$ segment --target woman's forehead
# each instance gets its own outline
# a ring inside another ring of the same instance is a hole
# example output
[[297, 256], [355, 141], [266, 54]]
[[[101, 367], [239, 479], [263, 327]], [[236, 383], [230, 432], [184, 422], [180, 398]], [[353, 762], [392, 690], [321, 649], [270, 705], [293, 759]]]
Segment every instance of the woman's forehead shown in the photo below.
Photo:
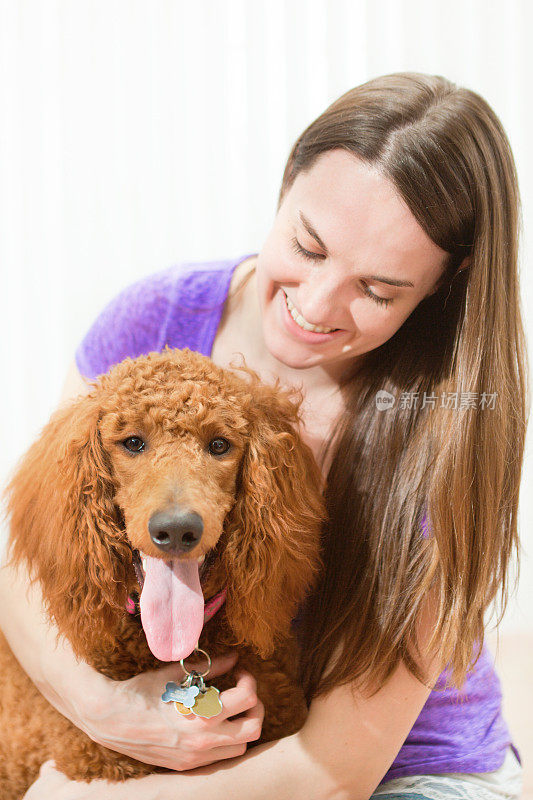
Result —
[[328, 254], [346, 262], [346, 266], [361, 266], [365, 269], [394, 278], [420, 282], [440, 272], [448, 254], [432, 241], [417, 221], [389, 178], [367, 163], [344, 151], [334, 150], [320, 156], [309, 171], [298, 175], [286, 198], [288, 202], [286, 210], [297, 225], [297, 229], [305, 234], [307, 245], [314, 240], [308, 229], [308, 222], [326, 247]]

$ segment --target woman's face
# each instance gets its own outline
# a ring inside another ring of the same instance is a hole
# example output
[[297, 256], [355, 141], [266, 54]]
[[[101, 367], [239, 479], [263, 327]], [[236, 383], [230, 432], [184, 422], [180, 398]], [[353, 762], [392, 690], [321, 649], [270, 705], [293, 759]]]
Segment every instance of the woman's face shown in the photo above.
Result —
[[[299, 174], [285, 196], [270, 233], [257, 259], [256, 274], [258, 297], [262, 312], [263, 334], [267, 348], [277, 360], [294, 369], [321, 368], [333, 379], [338, 378], [350, 360], [380, 346], [396, 332], [422, 299], [433, 292], [443, 271], [447, 253], [436, 245], [422, 229], [389, 180], [363, 161], [339, 148], [320, 156], [309, 172]], [[338, 330], [332, 333], [319, 333], [302, 329], [289, 314], [286, 297], [294, 313], [311, 325]], [[392, 285], [386, 281], [404, 282], [410, 285]]]

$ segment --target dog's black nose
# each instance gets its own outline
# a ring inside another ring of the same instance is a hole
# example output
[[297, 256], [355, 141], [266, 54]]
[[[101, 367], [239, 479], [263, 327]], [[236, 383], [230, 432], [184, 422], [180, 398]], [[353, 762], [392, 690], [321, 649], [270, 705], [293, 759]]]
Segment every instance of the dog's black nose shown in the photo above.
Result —
[[203, 529], [203, 521], [198, 513], [176, 509], [157, 512], [151, 516], [148, 525], [150, 536], [155, 545], [163, 551], [169, 553], [173, 553], [177, 555], [188, 552], [196, 546], [202, 537]]

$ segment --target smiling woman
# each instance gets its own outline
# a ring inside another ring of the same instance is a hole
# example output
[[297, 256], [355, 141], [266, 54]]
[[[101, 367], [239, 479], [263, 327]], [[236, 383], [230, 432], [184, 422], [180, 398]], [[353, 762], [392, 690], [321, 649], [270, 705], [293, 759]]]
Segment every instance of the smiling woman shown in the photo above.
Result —
[[[442, 663], [451, 665], [455, 685], [462, 685], [474, 654], [482, 649], [484, 612], [500, 588], [505, 602], [507, 568], [512, 549], [517, 546], [516, 509], [526, 418], [525, 347], [519, 304], [517, 264], [519, 198], [513, 158], [503, 128], [489, 105], [478, 95], [437, 76], [401, 73], [372, 80], [340, 97], [302, 133], [294, 145], [285, 168], [274, 227], [257, 259], [257, 283], [266, 348], [311, 389], [320, 380], [337, 382], [343, 391], [345, 412], [325, 449], [335, 452], [328, 477], [329, 522], [326, 575], [306, 612], [304, 670], [311, 695], [328, 690], [323, 670], [333, 648], [345, 640], [336, 668], [336, 681], [359, 679], [360, 685], [386, 678], [400, 654], [419, 676], [408, 647], [419, 606], [430, 585], [437, 589], [438, 608], [432, 645], [439, 648]], [[375, 395], [381, 389], [396, 397], [448, 397], [460, 392], [499, 392], [495, 410], [412, 402], [397, 403], [384, 414], [375, 408]], [[298, 339], [276, 316], [284, 292], [307, 323], [342, 329], [314, 347]], [[421, 542], [415, 534], [426, 507], [433, 535]], [[498, 346], [499, 331], [509, 344], [505, 351]], [[294, 252], [294, 238], [307, 253]]]
[[[310, 597], [300, 616], [302, 648], [301, 670], [309, 699], [329, 696], [333, 686], [349, 683], [363, 692], [378, 691], [402, 663], [433, 690], [383, 781], [419, 772], [486, 772], [502, 765], [510, 737], [500, 713], [499, 687], [484, 640], [484, 613], [498, 595], [504, 612], [509, 590], [509, 561], [518, 548], [517, 511], [526, 422], [526, 357], [517, 272], [519, 198], [514, 160], [500, 121], [482, 97], [437, 76], [401, 73], [372, 80], [337, 99], [295, 142], [285, 168], [274, 225], [251, 270], [244, 277], [239, 327], [248, 334], [240, 348], [254, 364], [302, 387], [323, 409], [326, 392], [340, 390], [343, 402], [317, 455], [325, 470], [329, 520], [324, 541], [326, 570], [318, 590]], [[429, 590], [433, 601], [429, 636], [423, 644], [414, 631]], [[428, 681], [421, 650], [445, 668], [436, 683]], [[436, 725], [446, 746], [441, 749], [429, 745]], [[381, 392], [393, 400], [384, 414], [375, 400]], [[480, 403], [457, 404], [462, 392]], [[465, 721], [465, 699], [478, 696], [469, 703], [470, 724]], [[472, 729], [483, 730], [482, 740], [472, 740]]]
[[[520, 763], [502, 712], [501, 691], [490, 654], [484, 644], [485, 613], [495, 598], [507, 605], [511, 557], [519, 552], [517, 513], [527, 418], [526, 354], [518, 284], [519, 195], [513, 157], [500, 120], [482, 97], [439, 76], [400, 72], [374, 79], [343, 94], [297, 137], [285, 167], [273, 227], [259, 253], [226, 262], [190, 265], [151, 276], [124, 290], [100, 315], [75, 353], [81, 374], [91, 379], [122, 359], [165, 345], [202, 350], [219, 366], [236, 366], [238, 353], [263, 380], [300, 388], [305, 396], [303, 426], [322, 471], [327, 518], [322, 534], [323, 572], [293, 621], [300, 641], [299, 674], [310, 712], [299, 734], [258, 746], [221, 770], [217, 764], [185, 775], [155, 776], [109, 796], [201, 798], [291, 798], [368, 800], [371, 796], [436, 798], [427, 776], [446, 774], [451, 796], [480, 798], [479, 775], [483, 775], [483, 798], [491, 799], [519, 797]], [[185, 769], [236, 755], [235, 721], [205, 731], [202, 739], [179, 740], [154, 731], [151, 749], [122, 688], [109, 695], [91, 674], [91, 688], [113, 712], [99, 738], [140, 759]], [[16, 620], [31, 619], [21, 590], [10, 593], [7, 587], [0, 603], [15, 652], [24, 651]], [[234, 694], [256, 720], [262, 715], [252, 683], [245, 698], [240, 685]], [[70, 679], [82, 668], [71, 659], [55, 661], [46, 646], [47, 662]], [[128, 733], [117, 736], [114, 717], [131, 722]], [[291, 498], [301, 490], [288, 470], [287, 491]], [[144, 675], [126, 687], [135, 701]], [[192, 761], [182, 756], [192, 740], [197, 748]], [[254, 738], [239, 728], [240, 744]]]

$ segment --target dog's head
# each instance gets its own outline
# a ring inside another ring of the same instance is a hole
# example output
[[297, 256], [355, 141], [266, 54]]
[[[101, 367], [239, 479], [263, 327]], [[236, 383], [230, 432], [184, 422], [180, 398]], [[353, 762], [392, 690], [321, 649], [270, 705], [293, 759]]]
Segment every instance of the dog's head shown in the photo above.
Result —
[[132, 560], [137, 554], [144, 567], [140, 610], [148, 642], [155, 655], [163, 660], [178, 660], [193, 651], [203, 624], [203, 599], [226, 586], [226, 616], [236, 643], [250, 643], [264, 658], [273, 651], [277, 638], [286, 634], [297, 607], [316, 579], [319, 568], [319, 538], [325, 514], [320, 471], [310, 450], [297, 433], [301, 397], [261, 382], [256, 373], [242, 366], [243, 375], [217, 367], [210, 359], [190, 350], [166, 350], [123, 361], [97, 380], [89, 393], [57, 411], [22, 461], [8, 488], [12, 558], [25, 559], [42, 586], [49, 612], [78, 652], [83, 652], [88, 630], [111, 624], [113, 615], [122, 614], [133, 573]]

